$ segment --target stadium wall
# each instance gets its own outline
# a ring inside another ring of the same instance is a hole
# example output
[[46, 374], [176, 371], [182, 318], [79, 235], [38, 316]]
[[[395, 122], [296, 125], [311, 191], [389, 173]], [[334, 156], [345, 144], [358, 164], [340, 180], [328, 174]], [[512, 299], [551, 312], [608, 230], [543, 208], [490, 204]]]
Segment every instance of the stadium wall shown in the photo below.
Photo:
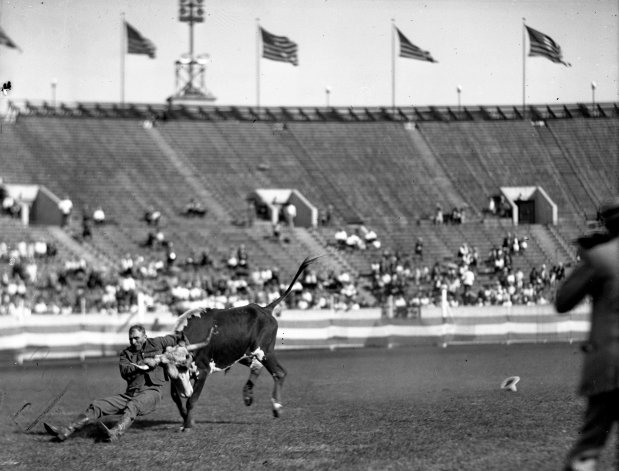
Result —
[[[582, 306], [566, 315], [558, 315], [551, 306], [514, 306], [489, 308], [469, 307], [449, 308], [425, 307], [417, 319], [385, 318], [378, 309], [341, 312], [327, 310], [313, 311], [286, 310], [279, 318], [278, 349], [315, 349], [355, 347], [394, 347], [408, 345], [433, 344], [446, 346], [453, 343], [494, 343], [576, 341], [584, 339], [589, 327], [587, 306]], [[0, 360], [2, 365], [28, 363], [46, 360], [113, 357], [128, 344], [127, 333], [129, 326], [136, 323], [144, 324], [150, 336], [166, 335], [174, 330], [176, 317], [169, 314], [146, 313], [136, 314], [108, 315], [93, 314], [61, 316], [35, 315], [20, 317], [4, 317], [0, 331]]]

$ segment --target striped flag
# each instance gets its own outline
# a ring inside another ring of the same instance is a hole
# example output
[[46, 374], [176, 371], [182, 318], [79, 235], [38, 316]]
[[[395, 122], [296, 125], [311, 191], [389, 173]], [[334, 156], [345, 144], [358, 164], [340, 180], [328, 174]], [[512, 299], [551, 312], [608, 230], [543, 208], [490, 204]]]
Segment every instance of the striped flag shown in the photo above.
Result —
[[298, 45], [284, 36], [277, 36], [270, 33], [261, 27], [260, 26], [263, 48], [263, 52], [262, 57], [271, 60], [284, 62], [288, 62], [295, 66], [298, 66]]
[[0, 26], [0, 45], [4, 45], [4, 46], [17, 49], [21, 51], [21, 50], [9, 37]]
[[397, 27], [396, 29], [398, 34], [400, 46], [400, 51], [399, 56], [401, 57], [437, 63], [434, 59], [429, 51], [425, 51], [416, 46], [409, 41], [402, 33]]
[[127, 37], [127, 53], [132, 54], [141, 54], [148, 55], [151, 59], [155, 58], [156, 48], [152, 41], [144, 37], [133, 27], [127, 22], [125, 22]]
[[530, 49], [529, 56], [542, 56], [556, 63], [560, 63], [568, 67], [572, 65], [567, 62], [563, 61], [561, 48], [551, 37], [525, 25], [529, 36], [530, 44]]

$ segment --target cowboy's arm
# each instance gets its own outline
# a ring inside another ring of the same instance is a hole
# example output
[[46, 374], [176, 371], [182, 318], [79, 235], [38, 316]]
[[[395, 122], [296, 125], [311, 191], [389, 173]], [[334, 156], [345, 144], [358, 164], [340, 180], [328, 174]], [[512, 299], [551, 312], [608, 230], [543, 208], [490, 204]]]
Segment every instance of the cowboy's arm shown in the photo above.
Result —
[[561, 285], [557, 291], [555, 299], [555, 308], [560, 313], [566, 313], [572, 309], [584, 299], [586, 295], [590, 293], [595, 279], [595, 272], [592, 266], [585, 262], [581, 262], [570, 274], [567, 278]]

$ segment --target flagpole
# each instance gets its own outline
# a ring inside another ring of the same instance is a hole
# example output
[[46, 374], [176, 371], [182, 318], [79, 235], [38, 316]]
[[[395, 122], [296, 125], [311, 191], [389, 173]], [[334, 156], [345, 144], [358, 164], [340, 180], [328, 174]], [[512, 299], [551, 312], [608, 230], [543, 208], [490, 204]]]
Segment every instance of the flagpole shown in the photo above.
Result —
[[392, 33], [391, 43], [392, 47], [392, 65], [391, 69], [392, 75], [392, 111], [395, 115], [395, 24], [395, 20], [391, 18], [392, 25], [391, 29]]
[[524, 120], [526, 116], [526, 27], [525, 23], [527, 19], [523, 17], [522, 40], [522, 48], [523, 54], [522, 52], [523, 72], [522, 71], [523, 76], [522, 97], [522, 119]]
[[126, 51], [125, 42], [126, 31], [125, 20], [125, 15], [123, 11], [121, 14], [121, 104], [124, 104], [125, 96], [125, 49]]
[[257, 108], [258, 116], [260, 116], [260, 31], [259, 18], [256, 18], [256, 88]]

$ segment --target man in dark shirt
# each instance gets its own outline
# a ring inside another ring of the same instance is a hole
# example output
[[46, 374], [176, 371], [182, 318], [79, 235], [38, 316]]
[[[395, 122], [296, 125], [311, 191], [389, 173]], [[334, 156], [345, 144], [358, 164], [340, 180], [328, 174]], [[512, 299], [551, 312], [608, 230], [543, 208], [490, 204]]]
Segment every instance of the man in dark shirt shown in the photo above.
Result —
[[120, 354], [119, 366], [121, 376], [127, 383], [127, 388], [125, 392], [94, 400], [88, 407], [85, 412], [79, 415], [72, 423], [65, 427], [44, 423], [46, 431], [60, 441], [64, 441], [72, 434], [90, 422], [109, 415], [122, 415], [121, 419], [113, 428], [109, 429], [103, 424], [99, 424], [109, 441], [116, 441], [131, 425], [137, 416], [141, 416], [153, 412], [161, 401], [161, 391], [166, 381], [164, 370], [154, 358], [157, 354], [162, 354], [168, 346], [173, 346], [183, 339], [181, 333], [160, 337], [148, 338], [144, 327], [140, 325], [132, 325], [129, 330], [129, 336], [130, 346], [124, 349]]
[[591, 300], [591, 322], [588, 340], [583, 344], [584, 361], [579, 389], [579, 393], [587, 398], [587, 405], [582, 426], [575, 442], [568, 454], [565, 471], [594, 470], [615, 422], [619, 422], [619, 328], [619, 196], [601, 204], [600, 213], [605, 229], [581, 237], [578, 241], [580, 248], [580, 261], [557, 290], [555, 306], [559, 313], [567, 313], [588, 296]]

